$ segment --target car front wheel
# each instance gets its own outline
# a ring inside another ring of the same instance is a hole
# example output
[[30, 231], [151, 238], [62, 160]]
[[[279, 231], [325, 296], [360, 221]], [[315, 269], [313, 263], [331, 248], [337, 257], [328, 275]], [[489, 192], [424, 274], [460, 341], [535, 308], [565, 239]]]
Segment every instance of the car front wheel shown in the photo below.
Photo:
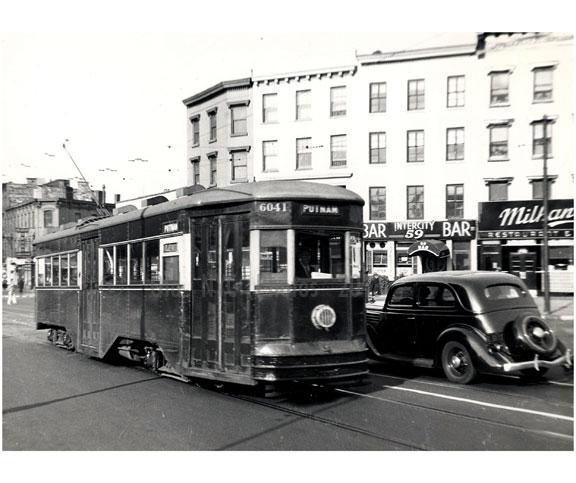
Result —
[[444, 346], [442, 350], [441, 359], [442, 368], [447, 378], [451, 381], [460, 384], [467, 384], [473, 381], [477, 375], [477, 371], [470, 351], [464, 344], [456, 341], [449, 341]]

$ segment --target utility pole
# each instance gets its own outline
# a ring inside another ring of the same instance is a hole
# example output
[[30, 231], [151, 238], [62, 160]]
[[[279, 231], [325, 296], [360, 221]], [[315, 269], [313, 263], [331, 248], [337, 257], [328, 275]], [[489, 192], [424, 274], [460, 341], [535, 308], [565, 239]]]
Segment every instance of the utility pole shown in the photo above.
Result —
[[543, 125], [543, 136], [544, 140], [543, 147], [543, 231], [542, 258], [543, 271], [544, 305], [544, 315], [550, 315], [550, 293], [549, 280], [548, 257], [548, 200], [549, 197], [547, 163], [548, 157], [548, 140], [547, 136], [549, 120], [545, 114], [542, 119]]

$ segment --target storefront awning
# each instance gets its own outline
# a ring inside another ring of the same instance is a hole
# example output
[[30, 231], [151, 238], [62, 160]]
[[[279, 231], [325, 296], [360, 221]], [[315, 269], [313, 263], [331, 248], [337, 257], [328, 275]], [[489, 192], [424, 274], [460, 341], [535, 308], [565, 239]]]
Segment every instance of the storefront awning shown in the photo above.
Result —
[[407, 255], [411, 256], [415, 256], [424, 253], [429, 253], [436, 256], [440, 258], [444, 258], [448, 257], [450, 253], [448, 248], [445, 243], [439, 240], [420, 240], [420, 241], [413, 243], [408, 249]]

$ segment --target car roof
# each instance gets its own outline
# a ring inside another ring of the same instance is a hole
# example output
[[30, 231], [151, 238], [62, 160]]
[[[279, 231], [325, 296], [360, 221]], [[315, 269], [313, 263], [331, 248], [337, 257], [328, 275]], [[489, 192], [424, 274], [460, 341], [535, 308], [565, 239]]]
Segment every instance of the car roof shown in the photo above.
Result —
[[457, 283], [463, 286], [470, 286], [477, 287], [500, 283], [513, 283], [519, 285], [523, 284], [518, 277], [507, 273], [486, 271], [445, 271], [443, 272], [433, 272], [402, 277], [394, 282], [396, 284], [404, 283], [425, 282], [450, 283]]

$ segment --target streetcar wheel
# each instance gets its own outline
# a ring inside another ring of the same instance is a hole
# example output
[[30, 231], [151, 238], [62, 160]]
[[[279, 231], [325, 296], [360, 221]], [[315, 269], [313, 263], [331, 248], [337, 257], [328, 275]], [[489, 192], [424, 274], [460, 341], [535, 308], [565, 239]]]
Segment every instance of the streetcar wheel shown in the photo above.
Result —
[[443, 346], [441, 358], [442, 368], [446, 377], [451, 381], [460, 384], [467, 384], [473, 381], [477, 375], [477, 371], [475, 367], [471, 352], [464, 344], [454, 341], [449, 341]]

